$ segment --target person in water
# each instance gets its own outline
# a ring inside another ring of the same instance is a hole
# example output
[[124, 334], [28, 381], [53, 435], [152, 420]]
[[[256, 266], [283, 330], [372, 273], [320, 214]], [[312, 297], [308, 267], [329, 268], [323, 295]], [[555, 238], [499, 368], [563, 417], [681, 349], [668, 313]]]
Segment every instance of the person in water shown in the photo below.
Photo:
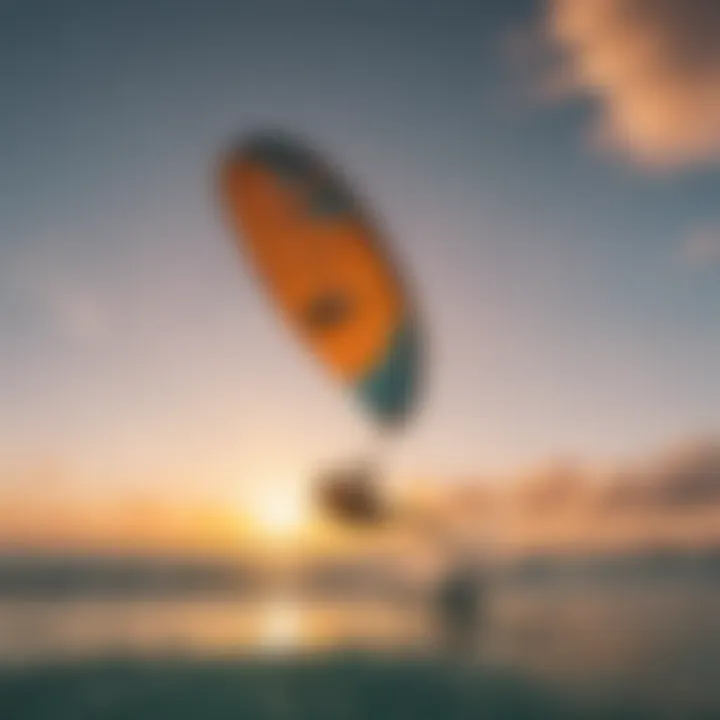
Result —
[[318, 484], [320, 505], [334, 518], [346, 524], [376, 528], [391, 522], [407, 525], [436, 547], [440, 546], [450, 558], [448, 568], [436, 588], [433, 611], [439, 627], [443, 649], [454, 657], [465, 659], [473, 657], [479, 647], [480, 635], [485, 616], [484, 599], [485, 593], [475, 557], [457, 546], [448, 536], [447, 528], [440, 528], [433, 517], [420, 512], [402, 512], [388, 507], [381, 495], [375, 475], [369, 467], [361, 466], [326, 473]]
[[439, 584], [435, 599], [435, 610], [439, 626], [443, 649], [454, 657], [466, 659], [474, 656], [478, 648], [484, 615], [484, 594], [480, 575], [472, 558], [466, 556], [453, 561]]

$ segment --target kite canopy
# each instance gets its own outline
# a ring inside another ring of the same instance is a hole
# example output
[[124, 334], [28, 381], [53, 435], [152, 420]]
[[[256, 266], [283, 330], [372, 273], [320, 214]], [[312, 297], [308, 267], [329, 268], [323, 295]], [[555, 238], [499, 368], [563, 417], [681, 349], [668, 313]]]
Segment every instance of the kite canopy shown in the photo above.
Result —
[[238, 240], [285, 320], [334, 376], [351, 388], [382, 425], [401, 424], [413, 407], [417, 393], [419, 350], [417, 319], [393, 265], [385, 253], [381, 237], [342, 178], [306, 146], [277, 133], [258, 133], [232, 149], [221, 166], [221, 193]]

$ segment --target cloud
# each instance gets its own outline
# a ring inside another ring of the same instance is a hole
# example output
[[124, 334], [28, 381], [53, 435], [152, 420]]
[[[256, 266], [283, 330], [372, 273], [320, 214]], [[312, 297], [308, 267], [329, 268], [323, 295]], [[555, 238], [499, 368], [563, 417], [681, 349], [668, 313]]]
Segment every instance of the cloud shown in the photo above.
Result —
[[565, 463], [554, 463], [533, 474], [529, 477], [523, 479], [515, 495], [517, 506], [525, 512], [534, 515], [554, 514], [560, 512], [571, 511], [584, 504], [588, 495], [589, 475], [581, 466]]
[[[632, 463], [599, 469], [576, 463], [556, 463], [512, 477], [440, 483], [414, 488], [412, 498], [422, 532], [413, 534], [427, 549], [472, 546], [491, 552], [515, 554], [532, 553], [634, 552], [663, 546], [680, 550], [720, 549], [720, 438], [700, 441]], [[227, 549], [252, 538], [251, 524], [232, 502], [224, 502], [222, 497], [169, 497], [145, 492], [143, 478], [135, 478], [132, 489], [119, 486], [111, 493], [88, 493], [88, 487], [100, 487], [98, 472], [56, 457], [20, 457], [9, 450], [0, 455], [0, 546], [55, 547], [99, 547], [191, 550], [204, 548]], [[317, 536], [319, 549], [329, 538], [339, 553], [387, 549], [388, 536], [381, 533], [374, 537], [363, 534], [345, 542], [341, 534]]]
[[75, 279], [71, 273], [29, 257], [23, 262], [16, 263], [5, 288], [11, 299], [31, 318], [35, 316], [53, 333], [71, 342], [91, 342], [104, 337], [109, 332], [109, 318], [108, 309], [97, 289]]
[[567, 94], [585, 94], [597, 99], [597, 114], [592, 140], [602, 148], [621, 153], [635, 161], [648, 166], [677, 166], [720, 162], [720, 2], [716, 0], [551, 0], [544, 30], [552, 48], [561, 51], [561, 60], [554, 70], [551, 84], [556, 92], [560, 87]]
[[720, 442], [707, 442], [698, 444], [667, 454], [639, 469], [623, 471], [609, 486], [603, 498], [606, 506], [614, 510], [684, 511], [693, 509], [697, 510], [720, 508]]
[[693, 229], [686, 239], [683, 248], [683, 254], [687, 263], [694, 267], [714, 267], [720, 265], [720, 222], [700, 225]]
[[710, 439], [671, 449], [633, 463], [619, 463], [602, 468], [570, 462], [553, 463], [527, 473], [477, 486], [471, 495], [484, 498], [481, 504], [468, 503], [469, 487], [459, 492], [454, 486], [443, 489], [460, 502], [437, 503], [438, 525], [456, 533], [458, 526], [474, 528], [476, 533], [484, 533], [510, 552], [557, 552], [632, 551], [660, 546], [688, 549], [720, 547], [720, 440]]
[[644, 512], [715, 509], [720, 511], [720, 439], [697, 440], [686, 445], [670, 449], [637, 463], [616, 465], [600, 471], [578, 464], [556, 464], [519, 479], [513, 501], [518, 509], [535, 516], [553, 516], [560, 513], [598, 510]]

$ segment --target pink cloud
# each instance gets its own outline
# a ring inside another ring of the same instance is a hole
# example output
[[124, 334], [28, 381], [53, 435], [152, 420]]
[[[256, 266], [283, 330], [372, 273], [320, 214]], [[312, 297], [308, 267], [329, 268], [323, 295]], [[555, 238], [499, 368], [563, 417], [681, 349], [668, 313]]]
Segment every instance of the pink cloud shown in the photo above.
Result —
[[651, 166], [675, 166], [720, 162], [720, 3], [716, 0], [552, 0], [546, 22], [546, 32], [554, 47], [563, 54], [554, 76], [553, 88], [562, 87], [565, 93], [589, 95], [598, 101], [598, 114], [592, 132], [593, 141], [602, 148], [621, 153], [639, 163]]

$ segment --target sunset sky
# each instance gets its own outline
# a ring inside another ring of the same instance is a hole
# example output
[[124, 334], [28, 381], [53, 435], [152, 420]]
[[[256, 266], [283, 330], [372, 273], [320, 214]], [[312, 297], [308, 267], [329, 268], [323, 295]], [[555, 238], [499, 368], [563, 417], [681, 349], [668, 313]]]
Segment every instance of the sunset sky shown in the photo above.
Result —
[[211, 496], [239, 504], [259, 487], [290, 488], [320, 464], [362, 451], [371, 432], [369, 421], [282, 326], [239, 259], [218, 210], [214, 181], [217, 158], [229, 141], [267, 123], [301, 135], [342, 166], [377, 213], [419, 295], [431, 342], [427, 387], [421, 412], [403, 433], [391, 465], [395, 473], [433, 477], [504, 475], [560, 456], [609, 465], [648, 457], [671, 447], [718, 436], [720, 421], [720, 7], [715, 0], [519, 0], [422, 2], [415, 0], [221, 2], [217, 0], [46, 1], [5, 2], [0, 9], [0, 65], [3, 69], [0, 122], [0, 483], [40, 499], [47, 493], [102, 499], [144, 491], [175, 498]]

